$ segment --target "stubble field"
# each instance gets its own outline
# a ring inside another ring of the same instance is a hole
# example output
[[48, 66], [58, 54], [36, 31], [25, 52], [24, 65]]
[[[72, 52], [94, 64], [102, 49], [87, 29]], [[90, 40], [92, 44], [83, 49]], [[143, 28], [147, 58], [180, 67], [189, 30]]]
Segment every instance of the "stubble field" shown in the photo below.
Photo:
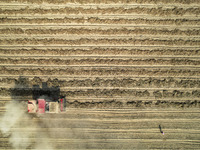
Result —
[[[0, 112], [1, 124], [9, 126], [9, 131], [0, 131], [0, 149], [95, 149], [186, 149], [199, 149], [200, 145], [200, 18], [200, 0], [131, 0], [102, 0], [62, 0], [58, 1], [52, 0], [1, 0], [0, 5]], [[33, 115], [22, 112], [27, 107], [9, 105], [10, 101], [24, 102], [32, 98], [31, 87], [36, 84], [41, 85], [42, 82], [47, 82], [49, 86], [60, 86], [62, 96], [66, 94], [67, 104], [67, 109], [65, 113], [57, 114]], [[159, 125], [161, 125], [164, 135], [160, 133]], [[5, 118], [12, 121], [5, 122]], [[8, 118], [13, 115], [17, 117]]]

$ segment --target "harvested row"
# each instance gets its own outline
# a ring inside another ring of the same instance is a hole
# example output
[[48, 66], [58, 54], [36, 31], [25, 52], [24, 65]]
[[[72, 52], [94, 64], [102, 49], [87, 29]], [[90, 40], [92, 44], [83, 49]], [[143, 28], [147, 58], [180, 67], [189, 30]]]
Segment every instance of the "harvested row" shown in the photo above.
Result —
[[86, 44], [99, 45], [103, 44], [108, 45], [131, 45], [129, 44], [138, 45], [177, 45], [199, 46], [200, 44], [200, 40], [188, 39], [187, 40], [179, 38], [175, 39], [159, 39], [147, 38], [143, 39], [131, 38], [115, 38], [117, 39], [111, 38], [101, 38], [97, 39], [83, 38], [71, 40], [70, 39], [66, 39], [48, 38], [15, 38], [13, 39], [0, 39], [0, 44], [3, 45], [29, 45], [40, 45], [38, 44], [47, 45], [51, 45], [55, 44], [57, 45], [61, 44], [68, 45], [82, 45]]
[[[46, 81], [49, 86], [70, 87], [120, 87], [133, 88], [131, 87], [146, 88], [200, 88], [200, 80], [198, 79], [189, 79], [191, 78], [185, 79], [181, 79], [169, 77], [155, 78], [156, 77], [145, 78], [141, 78], [137, 79], [133, 78], [114, 78], [108, 79], [100, 77], [101, 78], [97, 78], [91, 79], [92, 78], [80, 79], [73, 79], [64, 78], [66, 79], [52, 78], [48, 78]], [[36, 77], [30, 78], [26, 77], [22, 78], [24, 80], [17, 80], [16, 78], [6, 77], [4, 78], [0, 78], [0, 84], [3, 84], [8, 86], [11, 85], [17, 86], [20, 85], [19, 87], [32, 87], [32, 85], [40, 85], [45, 80], [41, 77]]]
[[147, 56], [154, 55], [165, 56], [169, 55], [173, 56], [177, 55], [184, 56], [200, 56], [200, 49], [198, 48], [191, 49], [189, 48], [184, 49], [178, 48], [173, 49], [165, 48], [155, 48], [149, 47], [148, 49], [141, 46], [142, 47], [134, 48], [113, 48], [107, 47], [109, 48], [100, 47], [80, 48], [71, 48], [73, 47], [67, 48], [47, 48], [43, 49], [39, 48], [18, 48], [12, 49], [4, 48], [0, 48], [0, 54], [3, 55], [13, 55], [17, 56], [18, 55], [22, 55], [27, 56], [25, 55], [31, 56], [35, 55], [39, 56], [44, 55], [42, 56], [48, 55], [59, 56], [63, 56], [68, 55], [66, 56], [77, 55], [79, 56], [82, 55], [88, 56], [93, 55], [98, 55], [100, 56], [105, 55], [109, 56], [110, 55], [119, 55], [121, 56], [126, 55], [130, 56], [131, 55], [143, 55], [141, 56], [149, 55]]
[[61, 18], [23, 18], [25, 17], [13, 18], [3, 17], [1, 18], [0, 19], [0, 23], [3, 24], [16, 24], [16, 25], [20, 23], [21, 24], [51, 24], [67, 24], [71, 23], [82, 24], [86, 23], [95, 24], [133, 24], [160, 25], [200, 25], [200, 19], [169, 19], [171, 18], [165, 19], [151, 19], [145, 18], [128, 19], [124, 18], [112, 19], [103, 18], [95, 17], [91, 17], [71, 18], [67, 17]]
[[54, 0], [35, 0], [34, 2], [31, 0], [2, 0], [2, 2], [6, 2], [7, 3], [11, 2], [26, 3], [33, 3], [40, 4], [44, 3], [55, 4], [62, 4], [71, 3], [88, 4], [120, 4], [152, 4], [169, 4], [173, 3], [186, 4], [199, 4], [199, 0], [175, 0], [171, 1], [167, 0], [135, 0], [117, 0], [58, 0], [60, 1]]
[[[171, 120], [175, 119], [195, 119], [193, 120], [199, 119], [199, 112], [196, 112], [198, 109], [181, 109], [177, 110], [175, 109], [171, 110], [163, 109], [156, 110], [152, 108], [151, 110], [137, 109], [109, 109], [105, 110], [99, 109], [81, 109], [82, 113], [81, 114], [77, 113], [77, 109], [71, 109], [66, 113], [62, 113], [58, 115], [56, 114], [51, 113], [47, 113], [44, 117], [45, 120], [50, 117], [54, 119], [61, 119], [65, 120], [80, 119], [103, 119], [107, 120], [110, 119], [114, 119], [119, 120], [117, 119], [127, 120], [131, 118], [144, 120], [146, 119], [150, 120], [152, 119], [157, 120], [165, 118], [166, 119], [171, 119]], [[55, 128], [51, 130], [53, 131], [64, 130], [68, 130], [67, 126], [66, 128], [61, 129]], [[151, 102], [154, 103], [160, 104], [163, 102], [160, 100], [156, 101]], [[32, 115], [31, 118], [38, 120], [37, 116]], [[17, 131], [21, 131], [21, 129], [19, 128], [15, 128], [12, 130]], [[48, 129], [42, 127], [41, 132], [46, 130]], [[136, 129], [132, 131], [142, 131], [142, 129]], [[105, 131], [110, 131], [111, 129], [101, 129]], [[34, 130], [31, 129], [25, 129], [30, 132]], [[23, 120], [28, 119], [27, 116], [23, 118]], [[196, 132], [193, 128], [192, 133]], [[148, 133], [151, 130], [147, 128], [145, 129], [149, 130]], [[113, 128], [112, 131], [117, 132]], [[125, 130], [121, 130], [122, 133]], [[189, 101], [187, 102], [191, 102], [193, 101]], [[191, 118], [191, 114], [192, 114], [192, 118]], [[1, 132], [0, 135], [2, 135]], [[5, 134], [4, 137], [6, 137]], [[142, 102], [137, 102], [140, 103]], [[143, 114], [140, 113], [142, 112]]]
[[[69, 109], [68, 114], [71, 116], [75, 116], [71, 119], [65, 118], [59, 118], [58, 120], [59, 115], [50, 114], [41, 119], [37, 117], [31, 117], [32, 119], [28, 122], [27, 118], [19, 120], [29, 127], [31, 123], [35, 124], [39, 121], [39, 125], [30, 129], [25, 129], [19, 126], [12, 128], [12, 132], [20, 134], [26, 133], [30, 133], [32, 138], [36, 137], [41, 141], [46, 138], [37, 137], [37, 133], [44, 134], [49, 133], [49, 143], [55, 143], [55, 149], [81, 149], [86, 148], [91, 150], [104, 148], [107, 149], [155, 149], [155, 148], [162, 149], [166, 148], [175, 149], [187, 148], [188, 149], [198, 149], [199, 144], [192, 144], [198, 142], [199, 132], [197, 114], [199, 111], [194, 112], [194, 109], [178, 110], [174, 109], [167, 111], [160, 109], [153, 109], [149, 111], [141, 110], [126, 109], [118, 110], [120, 109], [110, 110], [94, 110], [86, 111], [83, 109], [73, 110], [75, 109]], [[1, 137], [1, 146], [5, 149], [12, 149], [8, 139], [9, 135]], [[157, 128], [161, 121], [166, 135], [162, 136]], [[124, 116], [115, 117], [113, 116], [118, 115], [119, 111]], [[182, 114], [191, 117], [186, 119]], [[103, 118], [110, 114], [110, 118]], [[159, 118], [159, 120], [156, 114], [162, 115]], [[153, 116], [153, 118], [146, 118], [148, 116]], [[32, 145], [28, 148], [33, 149]], [[169, 117], [168, 114], [174, 114], [170, 116]], [[175, 114], [178, 117], [173, 117]], [[127, 116], [127, 119], [123, 118]], [[26, 142], [22, 143], [26, 145]]]
[[0, 67], [0, 74], [3, 75], [21, 75], [19, 74], [26, 75], [38, 75], [36, 76], [43, 75], [74, 75], [72, 76], [76, 75], [81, 76], [79, 75], [86, 76], [102, 75], [107, 76], [123, 76], [132, 75], [132, 76], [136, 75], [155, 76], [199, 76], [200, 72], [200, 70], [194, 69], [195, 70], [187, 69], [170, 69], [172, 68], [166, 69], [162, 69], [154, 68], [156, 69], [149, 68], [151, 69], [127, 68], [118, 68], [114, 67], [110, 68], [94, 68], [88, 69], [81, 67], [83, 68], [67, 68], [63, 69], [51, 68], [46, 68], [42, 67], [30, 68], [31, 67], [24, 68], [26, 67], [20, 68]]
[[[190, 109], [178, 111], [174, 109], [169, 111], [163, 111], [163, 109], [146, 111], [142, 110], [141, 111], [129, 109], [123, 110], [125, 109], [120, 110], [123, 115], [116, 118], [115, 115], [118, 115], [120, 109], [114, 110], [95, 110], [85, 111], [85, 109], [81, 109], [77, 110], [69, 109], [68, 116], [75, 116], [71, 119], [67, 118], [59, 118], [58, 120], [59, 115], [50, 114], [41, 119], [37, 117], [30, 117], [34, 119], [28, 122], [27, 117], [19, 120], [29, 127], [30, 122], [34, 124], [36, 122], [40, 122], [38, 126], [30, 129], [23, 129], [22, 127], [18, 127], [12, 128], [12, 132], [20, 134], [27, 133], [27, 132], [31, 134], [31, 137], [36, 138], [37, 133], [44, 134], [49, 132], [49, 138], [50, 143], [55, 143], [55, 149], [59, 149], [63, 148], [68, 149], [81, 149], [85, 147], [92, 149], [102, 149], [102, 147], [110, 149], [126, 149], [130, 148], [135, 149], [159, 148], [161, 149], [165, 147], [173, 149], [179, 149], [187, 147], [189, 149], [193, 148], [198, 148], [199, 144], [192, 144], [193, 142], [196, 143], [199, 136], [198, 118], [196, 118], [198, 111], [195, 112]], [[5, 134], [1, 139], [1, 146], [4, 148], [12, 149], [8, 139], [9, 135], [5, 136]], [[157, 128], [161, 121], [166, 134], [164, 138], [161, 136]], [[190, 115], [190, 118], [186, 118], [179, 114], [183, 114], [187, 116]], [[156, 117], [155, 114], [160, 114], [162, 117]], [[148, 116], [152, 116], [154, 117], [145, 119]], [[44, 138], [38, 137], [39, 141]], [[105, 117], [111, 115], [109, 119]], [[177, 115], [174, 118], [172, 114]], [[168, 116], [169, 113], [172, 116]], [[127, 119], [123, 118], [127, 116]], [[28, 147], [31, 149], [33, 147]], [[127, 131], [126, 129], [130, 129]], [[26, 144], [25, 142], [22, 144]]]
[[49, 58], [37, 58], [39, 59], [33, 58], [17, 58], [19, 59], [13, 58], [0, 58], [0, 64], [16, 64], [14, 65], [21, 64], [29, 64], [34, 65], [32, 64], [39, 65], [81, 65], [117, 65], [115, 66], [120, 65], [177, 65], [175, 66], [182, 65], [200, 65], [200, 60], [198, 59], [177, 59], [175, 58], [169, 59], [170, 58], [164, 59], [123, 59], [125, 58], [119, 59], [108, 58], [100, 59], [96, 58], [74, 59], [69, 59]]
[[177, 8], [179, 7], [167, 8], [160, 7], [152, 8], [144, 7], [126, 8], [122, 7], [112, 8], [114, 7], [106, 8], [99, 8], [101, 7], [93, 8], [88, 8], [78, 7], [72, 8], [72, 7], [56, 8], [51, 9], [37, 8], [32, 9], [31, 7], [24, 7], [26, 8], [16, 9], [0, 9], [0, 14], [14, 15], [19, 14], [35, 14], [33, 15], [42, 14], [63, 14], [67, 15], [72, 14], [114, 14], [118, 15], [116, 14], [146, 14], [156, 16], [162, 16], [181, 15], [198, 15], [200, 14], [200, 10], [199, 6], [198, 8], [189, 7], [191, 8]]
[[98, 28], [94, 29], [86, 28], [64, 28], [52, 29], [36, 28], [32, 29], [14, 28], [3, 28], [5, 29], [0, 29], [0, 34], [25, 34], [32, 35], [37, 34], [35, 35], [42, 34], [47, 34], [51, 35], [60, 34], [74, 34], [78, 35], [85, 34], [89, 35], [87, 34], [95, 35], [93, 34], [100, 35], [116, 35], [127, 34], [125, 35], [137, 34], [135, 35], [141, 34], [160, 35], [160, 34], [169, 35], [184, 35], [188, 36], [195, 35], [200, 35], [200, 30], [198, 29], [190, 29], [186, 30], [176, 29], [171, 30], [167, 29], [159, 29], [137, 28], [133, 29], [123, 28], [116, 28], [104, 29]]

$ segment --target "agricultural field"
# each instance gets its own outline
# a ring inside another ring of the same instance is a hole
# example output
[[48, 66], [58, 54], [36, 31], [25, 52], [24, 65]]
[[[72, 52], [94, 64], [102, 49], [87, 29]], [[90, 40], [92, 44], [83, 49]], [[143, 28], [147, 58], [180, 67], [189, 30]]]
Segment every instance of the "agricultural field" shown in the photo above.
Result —
[[[90, 0], [0, 0], [0, 149], [22, 149], [75, 150], [109, 150], [116, 149], [120, 150], [149, 149], [200, 149], [200, 0]], [[66, 112], [55, 114], [27, 114], [27, 100], [32, 99], [32, 86], [41, 84], [46, 81], [49, 86], [59, 86], [61, 94], [66, 96], [67, 104]]]

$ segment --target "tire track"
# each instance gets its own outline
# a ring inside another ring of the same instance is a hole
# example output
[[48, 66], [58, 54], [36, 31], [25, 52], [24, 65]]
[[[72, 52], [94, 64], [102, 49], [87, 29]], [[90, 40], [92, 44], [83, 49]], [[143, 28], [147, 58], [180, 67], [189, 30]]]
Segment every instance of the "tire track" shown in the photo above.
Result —
[[15, 65], [13, 64], [3, 64], [5, 65], [0, 65], [1, 68], [5, 67], [14, 69], [17, 68], [23, 69], [24, 68], [51, 68], [49, 69], [53, 68], [57, 69], [62, 68], [85, 68], [83, 69], [89, 68], [93, 68], [98, 69], [96, 68], [107, 69], [111, 69], [111, 70], [119, 68], [120, 70], [121, 68], [128, 69], [139, 69], [137, 68], [146, 69], [153, 69], [151, 70], [160, 69], [167, 69], [165, 68], [172, 69], [177, 69], [182, 68], [180, 69], [188, 70], [190, 67], [190, 70], [196, 70], [200, 69], [200, 66], [186, 65], [181, 65], [177, 66], [173, 65], [154, 65], [156, 66], [148, 65], [139, 65], [141, 66], [135, 65], [103, 65], [71, 65], [41, 65], [37, 66], [29, 64], [28, 65], [22, 64]]
[[[109, 28], [113, 27], [118, 28], [122, 28], [122, 23], [121, 25], [115, 24], [71, 24], [72, 23], [68, 24], [36, 24], [5, 24], [0, 24], [1, 29], [2, 28], [15, 27], [21, 28], [38, 27], [43, 28], [58, 27], [64, 28], [65, 27], [70, 27], [72, 28], [77, 27], [81, 28], [80, 27], [84, 28], [89, 27], [92, 29], [93, 28]], [[199, 29], [199, 26], [195, 25], [189, 25], [185, 26], [183, 25], [179, 26], [175, 25], [156, 25], [156, 29], [165, 29], [172, 30], [176, 29], [185, 30], [188, 28], [191, 29]], [[123, 28], [131, 28], [129, 29], [136, 28], [155, 28], [155, 25], [148, 25], [142, 24], [138, 25], [134, 24], [123, 24]]]
[[160, 56], [152, 55], [153, 56], [148, 56], [132, 55], [134, 56], [126, 55], [119, 56], [111, 55], [100, 55], [102, 56], [96, 55], [81, 55], [75, 56], [77, 55], [67, 56], [69, 55], [65, 56], [47, 55], [46, 56], [36, 55], [19, 55], [15, 56], [9, 55], [0, 56], [0, 60], [1, 58], [5, 59], [7, 58], [8, 60], [15, 59], [13, 60], [25, 59], [29, 58], [30, 59], [37, 59], [35, 60], [42, 59], [57, 59], [57, 58], [65, 60], [72, 59], [78, 59], [76, 60], [85, 59], [117, 59], [115, 60], [120, 59], [124, 60], [131, 59], [135, 60], [140, 59], [144, 60], [151, 59], [155, 59], [155, 60], [159, 59], [168, 60], [175, 59], [179, 60], [183, 59], [194, 60], [198, 60], [200, 57], [196, 56], [180, 56], [182, 55], [172, 56], [173, 55], [165, 56], [167, 55], [162, 56], [158, 55]]

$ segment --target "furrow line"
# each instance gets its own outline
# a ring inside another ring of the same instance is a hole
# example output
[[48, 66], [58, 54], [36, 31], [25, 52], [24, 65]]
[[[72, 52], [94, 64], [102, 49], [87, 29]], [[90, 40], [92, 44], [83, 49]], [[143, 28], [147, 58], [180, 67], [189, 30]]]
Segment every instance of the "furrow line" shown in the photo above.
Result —
[[[71, 90], [71, 91], [78, 90], [91, 90], [89, 89], [96, 90], [116, 90], [114, 89], [121, 90], [145, 90], [152, 91], [159, 90], [164, 91], [169, 90], [167, 91], [177, 90], [186, 91], [199, 90], [200, 92], [200, 87], [196, 87], [195, 89], [191, 87], [192, 88], [189, 88], [185, 87], [187, 88], [175, 87], [170, 88], [168, 87], [169, 88], [163, 87], [159, 87], [155, 88], [154, 86], [154, 88], [150, 87], [122, 87], [113, 86], [109, 87], [101, 87], [103, 86], [97, 87], [92, 86], [88, 87], [90, 86], [82, 87], [78, 86], [68, 87], [64, 86], [66, 87], [60, 87], [61, 92], [62, 91]], [[5, 86], [0, 85], [0, 88], [3, 89], [3, 88], [6, 89], [14, 89], [14, 88], [7, 85]], [[25, 88], [21, 87], [23, 88], [16, 88], [16, 90], [30, 90], [33, 89], [29, 87]]]
[[[89, 28], [93, 27], [97, 28], [101, 27], [108, 28], [113, 27], [117, 28], [116, 27], [120, 28], [122, 27], [122, 23], [121, 25], [117, 24], [111, 24], [113, 25], [105, 24], [64, 24], [66, 25], [60, 24], [55, 24], [57, 25], [51, 24], [42, 24], [44, 25], [40, 24], [0, 24], [1, 29], [3, 27], [9, 28], [7, 27], [21, 27], [25, 28], [29, 27], [27, 28], [34, 27], [49, 27], [47, 28], [52, 27], [89, 27]], [[191, 29], [195, 28], [200, 29], [200, 27], [197, 25], [189, 25], [185, 26], [183, 25], [179, 26], [175, 25], [146, 25], [142, 24], [138, 25], [134, 24], [127, 24], [129, 25], [123, 24], [123, 27], [136, 28], [155, 28], [156, 26], [156, 29], [162, 28], [169, 29], [187, 29], [187, 28]]]
[[[196, 19], [200, 19], [199, 11], [199, 9], [197, 13], [192, 15], [191, 14], [175, 15], [176, 14], [169, 15], [170, 13], [165, 12], [165, 14], [158, 14], [160, 13], [154, 15], [150, 13], [148, 15], [148, 11], [145, 15], [145, 13], [118, 13], [110, 14], [106, 13], [104, 14], [95, 12], [93, 13], [80, 13], [68, 14], [67, 12], [68, 17], [72, 18], [76, 17], [78, 18], [85, 17], [83, 18], [95, 17], [99, 17], [103, 19], [108, 18], [112, 18], [110, 19], [117, 18], [123, 18], [130, 19], [134, 18], [135, 19], [143, 18], [156, 19], [154, 20], [163, 19], [184, 19], [182, 18], [188, 19], [192, 19], [190, 18]], [[12, 15], [8, 14], [1, 14], [0, 12], [0, 18], [25, 18], [29, 19], [36, 18], [50, 18], [48, 19], [55, 18], [62, 18], [66, 17], [66, 14], [62, 14], [56, 13], [58, 14], [52, 14], [50, 15], [49, 13], [43, 14], [25, 14], [27, 15], [21, 14], [23, 15], [15, 14]], [[0, 10], [1, 12], [1, 8]]]
[[[150, 50], [153, 48], [157, 48], [158, 50], [158, 48], [162, 49], [167, 48], [172, 49], [176, 50], [174, 49], [180, 48], [184, 50], [184, 49], [188, 50], [186, 49], [196, 50], [194, 49], [199, 49], [199, 46], [179, 46], [175, 45], [175, 46], [157, 45], [135, 45], [131, 46], [125, 45], [127, 46], [123, 45], [69, 45], [71, 46], [67, 45], [54, 45], [50, 46], [46, 45], [36, 45], [38, 48], [43, 47], [53, 48], [56, 47], [61, 48], [59, 47], [72, 48], [97, 48], [101, 47], [106, 48], [116, 48], [116, 47], [120, 49], [121, 47], [124, 48], [124, 47], [127, 48], [150, 48]], [[3, 47], [16, 49], [12, 47], [25, 47], [29, 48], [31, 47], [33, 49], [37, 49], [37, 48], [31, 45], [20, 45], [22, 46], [17, 45], [13, 46], [15, 45], [0, 45], [0, 48]]]
[[154, 66], [150, 65], [88, 65], [90, 66], [86, 65], [41, 65], [17, 64], [0, 64], [1, 69], [4, 68], [8, 68], [6, 67], [13, 68], [27, 68], [25, 67], [32, 68], [64, 68], [103, 68], [108, 69], [106, 68], [113, 70], [111, 69], [121, 68], [119, 69], [126, 68], [124, 69], [135, 68], [139, 68], [143, 69], [145, 68], [156, 69], [160, 68], [177, 69], [192, 69], [190, 70], [196, 69], [194, 70], [200, 69], [200, 65], [152, 65]]
[[132, 55], [134, 56], [126, 55], [117, 55], [119, 56], [113, 55], [72, 55], [68, 56], [64, 55], [57, 56], [59, 55], [30, 55], [14, 55], [16, 56], [10, 55], [2, 55], [1, 53], [0, 59], [7, 59], [20, 60], [17, 58], [27, 59], [39, 59], [43, 58], [48, 59], [53, 58], [51, 59], [58, 58], [65, 60], [67, 59], [71, 60], [72, 59], [90, 59], [88, 58], [94, 59], [92, 58], [99, 59], [129, 59], [145, 59], [158, 59], [156, 58], [163, 59], [186, 59], [199, 60], [200, 58], [200, 56], [195, 55], [191, 56], [179, 55], [161, 55], [163, 56], [157, 55], [149, 55], [151, 56], [143, 55], [145, 56], [137, 55]]
[[[160, 97], [162, 98], [156, 98], [152, 96], [151, 96], [148, 98], [140, 97], [130, 96], [126, 97], [128, 96], [119, 97], [121, 96], [109, 97], [100, 97], [102, 98], [89, 96], [91, 97], [84, 96], [86, 97], [82, 96], [73, 97], [67, 96], [67, 102], [71, 103], [74, 102], [87, 103], [87, 102], [92, 103], [97, 103], [105, 101], [112, 102], [112, 101], [127, 102], [131, 103], [131, 101], [140, 101], [147, 102], [147, 103], [151, 101], [154, 102], [162, 103], [166, 103], [171, 101], [176, 102], [183, 102], [196, 101], [200, 103], [200, 98], [197, 97], [193, 100], [192, 100], [189, 98], [169, 98], [171, 99], [167, 98]], [[27, 101], [33, 98], [31, 97], [33, 96], [25, 96], [27, 97], [20, 96], [16, 96], [16, 98], [9, 97], [3, 96], [1, 94], [0, 103], [4, 103], [16, 101]], [[200, 111], [196, 111], [193, 113], [200, 113]], [[131, 111], [132, 110], [127, 109], [127, 111]], [[99, 111], [102, 112], [102, 111], [103, 110]], [[198, 107], [197, 109], [199, 110]], [[95, 112], [97, 111], [96, 109]], [[124, 109], [126, 109], [125, 107]], [[129, 112], [131, 113], [133, 112]], [[181, 113], [183, 113], [182, 111]], [[190, 111], [189, 113], [191, 113]]]
[[191, 3], [190, 5], [186, 4], [172, 3], [174, 4], [166, 3], [134, 3], [136, 2], [130, 3], [118, 3], [120, 2], [114, 3], [85, 3], [84, 5], [79, 3], [73, 3], [59, 4], [53, 3], [55, 4], [47, 3], [38, 4], [36, 3], [24, 3], [16, 2], [16, 1], [12, 3], [0, 2], [0, 6], [4, 8], [8, 8], [12, 7], [16, 8], [16, 7], [20, 8], [25, 7], [29, 7], [31, 6], [33, 8], [59, 8], [68, 7], [72, 8], [76, 7], [87, 8], [100, 7], [104, 8], [117, 7], [123, 7], [127, 8], [132, 7], [149, 7], [151, 8], [157, 6], [156, 8], [159, 7], [164, 7], [169, 8], [173, 7], [180, 8], [198, 8], [200, 7], [196, 4]]
[[[108, 35], [102, 34], [103, 35], [96, 34], [96, 35], [92, 33], [76, 34], [77, 33], [71, 34], [73, 33], [67, 34], [68, 33], [64, 34], [65, 33], [61, 34], [35, 34], [37, 35], [31, 34], [31, 38], [36, 39], [46, 38], [47, 39], [55, 39], [55, 40], [63, 38], [62, 39], [70, 40], [68, 39], [74, 40], [82, 38], [100, 39], [104, 38], [107, 39], [111, 39], [115, 38], [116, 40], [130, 38], [138, 38], [136, 39], [143, 38], [148, 38], [164, 40], [172, 39], [175, 40], [179, 39], [186, 40], [200, 40], [200, 36], [196, 35], [166, 35], [169, 33], [163, 34], [156, 34], [156, 33], [153, 35], [149, 33], [150, 34], [144, 34], [140, 33], [136, 34], [127, 34], [129, 35], [121, 34], [113, 34]], [[17, 39], [21, 39], [25, 38], [26, 39], [30, 39], [30, 35], [28, 34], [12, 34], [2, 33], [4, 34], [0, 34], [1, 35], [0, 40], [8, 40], [8, 39], [12, 40]], [[6, 34], [8, 35], [3, 35]]]
[[[55, 78], [60, 79], [68, 79], [66, 80], [75, 79], [97, 79], [95, 78], [104, 79], [114, 79], [116, 78], [115, 74], [114, 76], [95, 76], [97, 75], [91, 76], [83, 76], [85, 75], [81, 76], [80, 75], [76, 76], [72, 75], [74, 76], [66, 75], [50, 75], [52, 76], [46, 75], [38, 75], [37, 77], [41, 79], [41, 80], [44, 79], [50, 79], [48, 78], [53, 79]], [[162, 76], [151, 76], [152, 79], [157, 78], [157, 79], [170, 78], [177, 79], [192, 80], [196, 80], [200, 78], [199, 76], [186, 77], [182, 76], [164, 76], [160, 75]], [[13, 78], [15, 79], [20, 77], [25, 78], [33, 78], [37, 76], [33, 75], [5, 75], [1, 74], [3, 75], [0, 75], [0, 78]], [[143, 75], [139, 76], [135, 75], [127, 75], [125, 76], [117, 76], [117, 78], [122, 79], [126, 79], [128, 78], [131, 79], [129, 78], [133, 79], [131, 78], [138, 79], [149, 78], [149, 76], [145, 76]]]

